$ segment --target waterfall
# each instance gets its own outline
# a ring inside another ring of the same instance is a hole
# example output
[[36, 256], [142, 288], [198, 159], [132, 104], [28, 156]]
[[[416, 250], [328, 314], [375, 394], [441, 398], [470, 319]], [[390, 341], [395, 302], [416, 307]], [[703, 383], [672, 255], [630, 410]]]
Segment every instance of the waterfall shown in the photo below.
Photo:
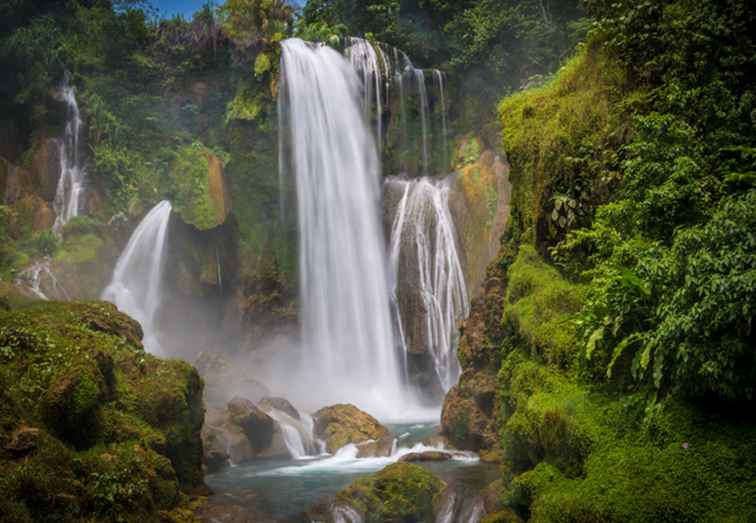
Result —
[[297, 38], [282, 42], [282, 87], [279, 93], [282, 109], [279, 114], [284, 140], [279, 146], [291, 151], [290, 161], [282, 163], [282, 176], [286, 176], [286, 164], [291, 165], [297, 191], [301, 316], [302, 337], [304, 344], [302, 375], [313, 383], [307, 393], [311, 402], [315, 395], [320, 403], [340, 401], [345, 398], [377, 416], [392, 416], [407, 406], [406, 389], [401, 378], [400, 359], [393, 340], [387, 278], [386, 255], [380, 220], [380, 192], [378, 154], [361, 106], [362, 85], [351, 63], [336, 51], [325, 46], [305, 43]]
[[86, 176], [86, 168], [81, 157], [81, 147], [80, 140], [82, 123], [74, 89], [66, 80], [61, 90], [62, 98], [67, 106], [67, 121], [63, 139], [59, 141], [60, 173], [54, 200], [54, 209], [57, 216], [52, 229], [58, 234], [65, 224], [80, 213], [80, 201], [84, 191]]
[[376, 126], [376, 138], [379, 151], [382, 150], [383, 130], [383, 78], [388, 75], [389, 65], [379, 46], [375, 46], [361, 38], [352, 37], [348, 39], [349, 45], [345, 50], [345, 54], [350, 60], [354, 68], [362, 78], [364, 88], [363, 107], [365, 118], [369, 121], [371, 117], [374, 103]]
[[457, 247], [456, 232], [448, 204], [451, 177], [440, 180], [425, 177], [411, 180], [391, 177], [386, 180], [387, 191], [395, 191], [401, 195], [394, 215], [390, 243], [390, 262], [392, 274], [394, 309], [399, 317], [400, 341], [405, 352], [416, 353], [426, 351], [432, 356], [439, 381], [445, 392], [456, 383], [460, 371], [457, 355], [458, 322], [470, 313], [464, 274]]
[[161, 301], [161, 285], [166, 234], [172, 208], [170, 202], [162, 201], [153, 208], [140, 223], [129, 240], [116, 265], [111, 283], [103, 292], [102, 299], [112, 302], [121, 310], [141, 323], [144, 333], [144, 344], [149, 352], [158, 353], [162, 351], [156, 335], [156, 313]]

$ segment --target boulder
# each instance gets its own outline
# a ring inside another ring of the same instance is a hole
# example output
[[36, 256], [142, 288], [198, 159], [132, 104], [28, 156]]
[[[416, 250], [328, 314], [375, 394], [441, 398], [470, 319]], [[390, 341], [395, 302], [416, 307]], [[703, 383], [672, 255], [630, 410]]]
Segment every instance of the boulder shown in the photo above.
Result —
[[393, 435], [387, 435], [377, 440], [369, 440], [365, 442], [357, 444], [358, 454], [358, 458], [383, 457], [387, 457], [392, 454], [394, 439]]
[[410, 453], [401, 457], [399, 461], [402, 462], [414, 463], [423, 462], [438, 462], [449, 461], [453, 457], [451, 453], [440, 451], [428, 451], [424, 452]]
[[[0, 503], [0, 521], [94, 521], [103, 518], [103, 506], [111, 514], [127, 514], [132, 521], [158, 521], [160, 511], [171, 511], [181, 500], [180, 491], [186, 494], [203, 486], [201, 426], [204, 416], [201, 379], [190, 365], [177, 360], [164, 361], [146, 353], [130, 334], [138, 324], [107, 303], [37, 302], [0, 312], [0, 347], [5, 347], [0, 378], [0, 491], [4, 492]], [[100, 502], [95, 499], [107, 492], [118, 494]]]
[[405, 522], [432, 523], [436, 520], [433, 505], [434, 498], [444, 490], [446, 484], [422, 467], [408, 463], [395, 463], [375, 474], [359, 479], [336, 495], [336, 506], [349, 506], [360, 515], [365, 523], [398, 523]]
[[276, 427], [275, 421], [258, 407], [251, 401], [244, 398], [234, 397], [227, 405], [226, 413], [227, 417], [227, 424], [239, 427], [249, 441], [253, 451], [260, 452], [270, 447]]
[[325, 441], [329, 452], [334, 453], [344, 446], [351, 443], [356, 444], [362, 443], [372, 440], [379, 440], [390, 434], [389, 430], [378, 422], [374, 417], [349, 404], [341, 404], [320, 409], [314, 416], [314, 434], [320, 439]]
[[283, 412], [296, 420], [301, 420], [300, 415], [296, 408], [287, 400], [284, 398], [277, 398], [265, 397], [258, 404], [259, 408], [268, 413], [272, 409], [274, 409]]

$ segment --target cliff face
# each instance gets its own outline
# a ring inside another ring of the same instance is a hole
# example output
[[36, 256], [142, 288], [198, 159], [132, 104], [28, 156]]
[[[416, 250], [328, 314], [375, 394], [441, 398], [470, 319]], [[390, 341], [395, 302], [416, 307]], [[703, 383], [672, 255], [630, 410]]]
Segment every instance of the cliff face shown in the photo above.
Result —
[[201, 428], [204, 416], [201, 381], [195, 370], [184, 362], [159, 360], [143, 352], [141, 326], [109, 305], [98, 303], [37, 303], [0, 313], [0, 486], [4, 494], [0, 507], [8, 521], [104, 520], [117, 515], [131, 521], [155, 521], [160, 517], [170, 518], [169, 512], [180, 504], [181, 494], [203, 486]]

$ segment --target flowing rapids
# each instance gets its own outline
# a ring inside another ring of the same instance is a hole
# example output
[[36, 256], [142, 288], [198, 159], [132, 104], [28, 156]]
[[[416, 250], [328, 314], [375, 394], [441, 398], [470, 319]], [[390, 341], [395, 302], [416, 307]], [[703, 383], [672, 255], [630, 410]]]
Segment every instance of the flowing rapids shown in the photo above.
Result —
[[380, 206], [379, 162], [375, 141], [366, 122], [361, 101], [362, 85], [352, 65], [344, 56], [325, 46], [309, 44], [297, 39], [283, 41], [282, 68], [283, 85], [280, 94], [282, 145], [290, 154], [282, 164], [282, 177], [293, 174], [297, 195], [302, 340], [304, 344], [303, 379], [309, 383], [308, 398], [326, 404], [348, 400], [379, 417], [391, 417], [408, 406], [408, 393], [404, 382], [400, 353], [394, 342], [390, 310], [385, 245], [379, 218]]
[[68, 115], [63, 139], [59, 143], [60, 173], [54, 203], [56, 218], [52, 229], [59, 234], [64, 225], [79, 214], [86, 178], [86, 168], [82, 157], [80, 140], [82, 128], [82, 122], [79, 109], [74, 90], [66, 81], [61, 90], [62, 99], [66, 103], [68, 110]]
[[137, 227], [119, 258], [111, 282], [102, 295], [102, 299], [112, 302], [121, 310], [139, 321], [144, 331], [144, 344], [147, 350], [153, 353], [160, 354], [162, 350], [157, 338], [156, 316], [161, 300], [161, 286], [166, 235], [172, 208], [170, 202], [164, 201], [156, 205], [145, 217]]
[[393, 279], [393, 297], [401, 344], [405, 353], [426, 351], [432, 355], [437, 377], [444, 391], [448, 391], [457, 381], [460, 371], [457, 355], [458, 321], [469, 315], [469, 303], [464, 274], [457, 246], [456, 230], [448, 205], [450, 178], [439, 180], [428, 178], [410, 179], [390, 178], [386, 180], [387, 191], [401, 194], [394, 216], [390, 245], [390, 260]]

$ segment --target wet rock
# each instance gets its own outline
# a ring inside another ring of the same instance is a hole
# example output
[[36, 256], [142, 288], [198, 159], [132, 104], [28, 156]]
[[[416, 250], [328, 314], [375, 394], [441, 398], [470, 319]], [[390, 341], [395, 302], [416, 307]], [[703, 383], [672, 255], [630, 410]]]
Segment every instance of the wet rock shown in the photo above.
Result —
[[228, 441], [224, 432], [221, 428], [211, 426], [206, 423], [202, 430], [201, 434], [203, 445], [203, 462], [208, 473], [212, 473], [220, 471], [228, 466], [230, 457], [227, 448]]
[[489, 408], [481, 408], [481, 404], [488, 407], [491, 385], [495, 386], [495, 379], [485, 374], [467, 370], [460, 379], [460, 384], [452, 388], [446, 396], [442, 413], [442, 432], [457, 449], [476, 451], [494, 448], [498, 445], [498, 435], [492, 403]]
[[60, 175], [60, 140], [51, 138], [42, 138], [38, 143], [33, 155], [31, 169], [35, 183], [38, 188], [40, 197], [47, 202], [52, 202], [56, 196], [58, 182]]
[[358, 458], [383, 457], [387, 457], [392, 454], [394, 439], [393, 435], [388, 435], [376, 440], [370, 440], [356, 445], [358, 450]]
[[265, 397], [258, 404], [259, 408], [266, 412], [273, 409], [283, 412], [296, 420], [301, 420], [300, 415], [296, 408], [287, 400], [284, 398], [275, 398]]
[[412, 453], [402, 456], [399, 461], [412, 463], [423, 462], [438, 462], [449, 461], [453, 457], [451, 453], [440, 451], [428, 451], [424, 452]]
[[260, 452], [270, 447], [273, 440], [273, 435], [276, 429], [276, 425], [273, 419], [260, 409], [251, 401], [244, 398], [236, 397], [229, 402], [227, 406], [227, 422], [240, 428], [249, 441], [252, 448], [255, 452]]
[[357, 444], [372, 440], [379, 440], [389, 435], [388, 429], [379, 423], [375, 418], [354, 406], [349, 404], [342, 404], [323, 408], [314, 414], [314, 432], [317, 437], [325, 441], [329, 452], [334, 453], [344, 446], [351, 443]]

